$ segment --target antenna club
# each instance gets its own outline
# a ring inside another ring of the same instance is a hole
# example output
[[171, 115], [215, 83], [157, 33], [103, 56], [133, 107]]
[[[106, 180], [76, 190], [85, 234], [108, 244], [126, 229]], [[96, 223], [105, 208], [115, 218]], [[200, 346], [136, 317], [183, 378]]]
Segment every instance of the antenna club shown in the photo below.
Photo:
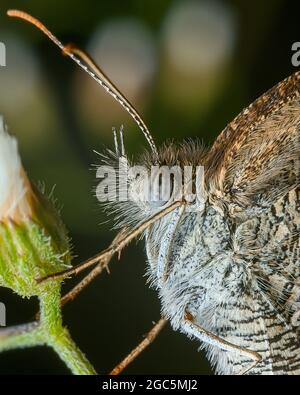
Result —
[[11, 17], [14, 17], [22, 19], [27, 21], [35, 25], [39, 25], [40, 23], [38, 20], [27, 13], [26, 12], [14, 9], [9, 9], [11, 10], [7, 10], [7, 15]]
[[14, 10], [9, 10], [7, 11], [7, 15], [11, 17], [15, 17], [25, 21], [33, 25], [45, 34], [52, 41], [61, 49], [63, 50], [63, 44], [49, 31], [45, 25], [36, 18], [27, 13], [23, 11], [12, 9]]
[[134, 120], [137, 124], [144, 135], [153, 152], [158, 156], [157, 149], [150, 133], [143, 120], [134, 107], [102, 71], [88, 54], [78, 48], [73, 44], [69, 44], [65, 45], [41, 22], [38, 19], [23, 11], [12, 9], [7, 11], [7, 16], [14, 17], [24, 20], [33, 25], [41, 31], [55, 44], [62, 50], [63, 54], [70, 57], [74, 61], [98, 83], [116, 100], [121, 104]]
[[14, 9], [10, 9], [8, 10], [7, 11], [7, 15], [13, 17], [17, 15], [15, 14], [20, 12], [19, 11]]

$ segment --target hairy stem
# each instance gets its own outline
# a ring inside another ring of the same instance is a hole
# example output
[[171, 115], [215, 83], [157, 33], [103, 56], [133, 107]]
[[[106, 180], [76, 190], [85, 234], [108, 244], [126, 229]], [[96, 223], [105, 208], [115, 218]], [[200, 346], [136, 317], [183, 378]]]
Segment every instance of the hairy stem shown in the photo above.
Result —
[[[40, 317], [42, 330], [44, 334], [45, 341], [47, 345], [52, 347], [71, 370], [73, 374], [80, 375], [95, 375], [96, 371], [95, 370], [81, 350], [80, 350], [72, 339], [68, 330], [63, 327], [60, 302], [61, 297], [60, 290], [60, 286], [55, 287], [52, 283], [50, 292], [46, 290], [40, 297]], [[45, 288], [49, 289], [49, 285]]]
[[95, 370], [86, 357], [78, 347], [72, 339], [68, 331], [65, 327], [59, 334], [60, 335], [55, 337], [54, 341], [50, 340], [49, 345], [51, 345], [56, 352], [69, 368], [73, 374], [78, 375], [93, 375], [97, 374]]
[[25, 331], [22, 333], [12, 330], [12, 332], [8, 333], [9, 328], [6, 329], [0, 332], [0, 352], [6, 351], [18, 348], [23, 348], [36, 346], [45, 344], [44, 338], [39, 326], [34, 329], [32, 327], [30, 331]]
[[63, 327], [60, 302], [61, 297], [60, 290], [60, 284], [54, 282], [48, 284], [43, 288], [39, 297], [40, 301], [40, 323], [36, 322], [32, 323], [4, 329], [0, 331], [0, 352], [18, 348], [31, 347], [41, 345], [47, 345], [53, 348], [59, 356], [71, 370], [73, 374], [80, 375], [95, 375], [96, 371], [72, 339], [67, 328]]

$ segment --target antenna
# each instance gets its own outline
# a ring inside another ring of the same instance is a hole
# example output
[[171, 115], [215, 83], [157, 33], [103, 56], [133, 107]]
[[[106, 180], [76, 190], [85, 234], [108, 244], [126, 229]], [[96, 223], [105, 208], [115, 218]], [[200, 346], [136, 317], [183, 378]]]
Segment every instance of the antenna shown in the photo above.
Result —
[[105, 74], [89, 55], [82, 50], [71, 44], [65, 45], [61, 42], [58, 39], [47, 27], [36, 18], [25, 12], [18, 10], [8, 10], [7, 15], [11, 17], [15, 17], [26, 21], [38, 28], [41, 31], [56, 45], [62, 50], [63, 54], [70, 57], [75, 62], [91, 77], [99, 84], [127, 111], [137, 124], [144, 135], [154, 154], [158, 157], [158, 152], [152, 136], [150, 132], [139, 113], [134, 107], [118, 89]]

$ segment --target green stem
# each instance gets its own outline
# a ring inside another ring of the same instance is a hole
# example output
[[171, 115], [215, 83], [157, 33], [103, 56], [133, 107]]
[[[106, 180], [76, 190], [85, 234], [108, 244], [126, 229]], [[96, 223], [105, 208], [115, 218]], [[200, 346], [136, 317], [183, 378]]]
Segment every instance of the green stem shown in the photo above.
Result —
[[60, 292], [60, 285], [47, 284], [47, 289], [41, 294], [40, 299], [41, 326], [45, 342], [54, 349], [74, 374], [79, 375], [95, 375], [96, 371], [72, 339], [68, 330], [62, 326], [62, 321], [60, 301], [61, 297]]
[[93, 375], [97, 374], [95, 370], [86, 357], [73, 341], [67, 328], [64, 328], [62, 322], [60, 285], [55, 282], [51, 284], [48, 283], [43, 289], [40, 296], [40, 324], [32, 323], [4, 329], [0, 333], [0, 352], [12, 349], [29, 347], [41, 345], [47, 345], [53, 348], [74, 374], [79, 375]]
[[20, 333], [14, 334], [14, 332], [6, 336], [0, 336], [0, 352], [7, 351], [12, 349], [30, 347], [41, 345], [45, 344], [44, 338], [41, 332], [40, 327], [36, 327], [34, 330], [32, 326], [31, 331]]
[[51, 341], [50, 344], [60, 357], [70, 369], [73, 374], [80, 375], [93, 375], [97, 374], [95, 370], [86, 357], [82, 352], [76, 345], [72, 339], [68, 331], [65, 327], [58, 337], [55, 337], [54, 341]]

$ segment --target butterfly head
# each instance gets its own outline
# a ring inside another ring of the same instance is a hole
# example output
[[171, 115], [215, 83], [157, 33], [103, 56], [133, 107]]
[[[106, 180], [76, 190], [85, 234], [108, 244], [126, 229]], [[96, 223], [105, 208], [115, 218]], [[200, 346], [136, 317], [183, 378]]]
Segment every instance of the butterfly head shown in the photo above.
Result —
[[180, 144], [169, 141], [163, 144], [156, 153], [152, 151], [146, 151], [135, 161], [129, 160], [124, 149], [123, 142], [121, 137], [121, 150], [116, 143], [115, 152], [108, 150], [105, 154], [101, 154], [102, 162], [97, 171], [97, 177], [104, 178], [97, 187], [97, 197], [104, 205], [108, 212], [114, 214], [118, 225], [123, 226], [135, 225], [149, 218], [176, 201], [184, 201], [187, 208], [200, 211], [204, 208], [206, 197], [204, 186], [205, 159], [208, 152], [199, 140], [187, 140]]

